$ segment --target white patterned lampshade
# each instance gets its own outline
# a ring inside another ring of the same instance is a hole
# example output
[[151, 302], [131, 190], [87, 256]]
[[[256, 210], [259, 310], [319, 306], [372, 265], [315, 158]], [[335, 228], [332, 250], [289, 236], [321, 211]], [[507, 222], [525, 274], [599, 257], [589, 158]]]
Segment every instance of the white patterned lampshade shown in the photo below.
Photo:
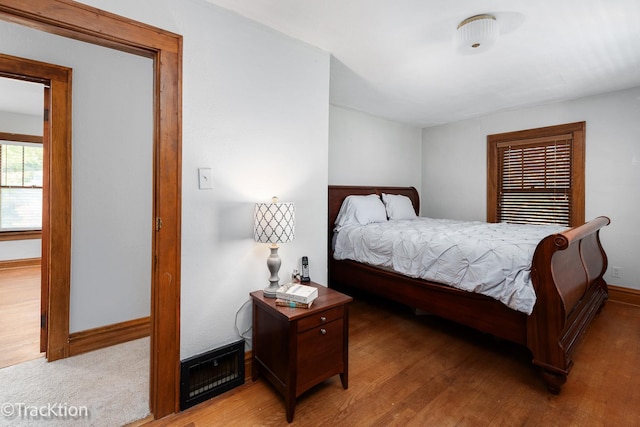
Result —
[[281, 260], [278, 254], [278, 243], [286, 243], [294, 240], [295, 228], [295, 208], [294, 203], [279, 203], [275, 196], [271, 203], [256, 203], [254, 211], [254, 241], [264, 243], [271, 243], [270, 250], [270, 255], [267, 260], [267, 266], [270, 273], [269, 286], [264, 289], [263, 293], [266, 298], [276, 298], [276, 293], [279, 286], [279, 279], [278, 274], [281, 264]]
[[256, 242], [277, 244], [291, 242], [294, 240], [295, 228], [295, 204], [290, 202], [282, 203], [277, 202], [277, 197], [270, 203], [256, 203], [254, 213], [254, 238]]

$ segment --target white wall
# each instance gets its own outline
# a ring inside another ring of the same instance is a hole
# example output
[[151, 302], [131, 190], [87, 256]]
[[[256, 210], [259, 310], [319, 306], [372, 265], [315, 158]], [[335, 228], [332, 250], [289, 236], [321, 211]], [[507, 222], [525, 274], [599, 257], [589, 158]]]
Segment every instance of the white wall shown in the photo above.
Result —
[[6, 54], [73, 68], [72, 97], [72, 244], [70, 315], [70, 333], [147, 316], [150, 311], [152, 187], [153, 99], [152, 91], [153, 73], [152, 60], [25, 28], [12, 23], [0, 22], [0, 50]]
[[423, 129], [422, 214], [426, 216], [481, 220], [486, 220], [486, 135], [581, 121], [586, 121], [586, 197], [585, 216], [587, 220], [603, 214], [611, 218], [611, 225], [601, 231], [601, 239], [608, 256], [610, 266], [620, 266], [620, 278], [612, 278], [608, 272], [605, 278], [611, 284], [640, 290], [640, 265], [637, 261], [640, 250], [640, 230], [636, 223], [640, 206], [640, 144], [638, 138], [640, 133], [640, 87], [628, 90], [533, 108], [493, 114], [481, 118]]
[[43, 129], [43, 118], [42, 116], [23, 114], [4, 111], [0, 111], [0, 132], [24, 134], [29, 135], [42, 135]]
[[[43, 116], [14, 113], [5, 111], [0, 111], [0, 132], [12, 133], [30, 135], [42, 135], [43, 127]], [[22, 259], [39, 258], [41, 255], [41, 239], [29, 239], [23, 240], [0, 241], [0, 261]]]
[[[329, 54], [201, 0], [144, 2], [93, 0], [86, 3], [183, 35], [183, 172], [181, 314], [181, 359], [239, 339], [235, 327], [244, 332], [251, 324], [249, 292], [267, 287], [269, 274], [266, 265], [268, 246], [253, 242], [253, 207], [256, 202], [269, 201], [273, 195], [296, 204], [296, 236], [294, 242], [280, 245], [279, 253], [283, 263], [280, 271], [281, 283], [299, 266], [301, 255], [309, 256], [311, 279], [325, 285], [327, 277], [326, 240], [328, 145]], [[197, 168], [211, 168], [213, 173], [213, 190], [198, 190]]]
[[41, 239], [36, 239], [16, 240], [0, 241], [0, 261], [16, 260], [25, 259], [39, 258], [41, 254]]
[[[213, 6], [192, 0], [177, 14], [180, 24], [179, 33], [184, 34], [183, 187], [181, 354], [184, 358], [238, 338], [234, 331], [235, 314], [248, 299], [249, 292], [267, 287], [269, 274], [265, 264], [270, 251], [266, 245], [253, 242], [253, 209], [256, 202], [269, 201], [273, 195], [296, 204], [296, 233], [294, 242], [280, 245], [281, 283], [286, 283], [303, 255], [309, 256], [311, 279], [326, 285], [327, 271], [325, 227], [327, 211], [326, 191], [327, 172], [329, 54]], [[208, 192], [197, 189], [197, 167], [212, 167], [214, 190]], [[238, 328], [245, 331], [251, 323], [250, 307], [246, 306], [239, 316]]]
[[333, 185], [366, 185], [415, 186], [420, 192], [421, 180], [421, 128], [380, 118], [364, 113], [331, 105], [329, 124], [329, 183]]

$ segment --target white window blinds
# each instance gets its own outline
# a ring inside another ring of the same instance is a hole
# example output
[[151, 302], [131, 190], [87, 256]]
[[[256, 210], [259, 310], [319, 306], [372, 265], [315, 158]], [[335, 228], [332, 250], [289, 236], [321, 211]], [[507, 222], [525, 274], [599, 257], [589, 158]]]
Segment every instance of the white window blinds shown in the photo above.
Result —
[[8, 141], [0, 141], [0, 231], [40, 230], [42, 225], [43, 148], [42, 144]]

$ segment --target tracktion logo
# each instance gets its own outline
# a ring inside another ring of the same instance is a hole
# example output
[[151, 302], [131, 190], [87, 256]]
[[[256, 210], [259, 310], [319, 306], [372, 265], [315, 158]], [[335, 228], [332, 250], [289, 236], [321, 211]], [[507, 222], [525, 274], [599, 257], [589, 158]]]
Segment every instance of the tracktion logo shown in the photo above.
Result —
[[71, 420], [86, 419], [90, 419], [90, 413], [87, 406], [70, 405], [66, 403], [50, 403], [42, 405], [30, 405], [23, 403], [4, 403], [0, 405], [0, 415], [5, 418], [11, 420], [36, 420], [67, 419]]

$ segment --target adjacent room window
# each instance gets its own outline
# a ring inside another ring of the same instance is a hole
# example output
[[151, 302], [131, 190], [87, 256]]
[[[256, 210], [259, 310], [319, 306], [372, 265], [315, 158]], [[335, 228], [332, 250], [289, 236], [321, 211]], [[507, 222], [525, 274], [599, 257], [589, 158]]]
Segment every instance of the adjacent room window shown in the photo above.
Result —
[[42, 196], [43, 174], [43, 148], [42, 143], [12, 141], [0, 140], [0, 232], [34, 230], [41, 230], [42, 224]]
[[545, 224], [555, 224], [569, 226], [581, 225], [584, 221], [584, 172], [585, 122], [576, 123], [487, 136], [488, 167], [487, 216], [489, 222], [499, 222]]

